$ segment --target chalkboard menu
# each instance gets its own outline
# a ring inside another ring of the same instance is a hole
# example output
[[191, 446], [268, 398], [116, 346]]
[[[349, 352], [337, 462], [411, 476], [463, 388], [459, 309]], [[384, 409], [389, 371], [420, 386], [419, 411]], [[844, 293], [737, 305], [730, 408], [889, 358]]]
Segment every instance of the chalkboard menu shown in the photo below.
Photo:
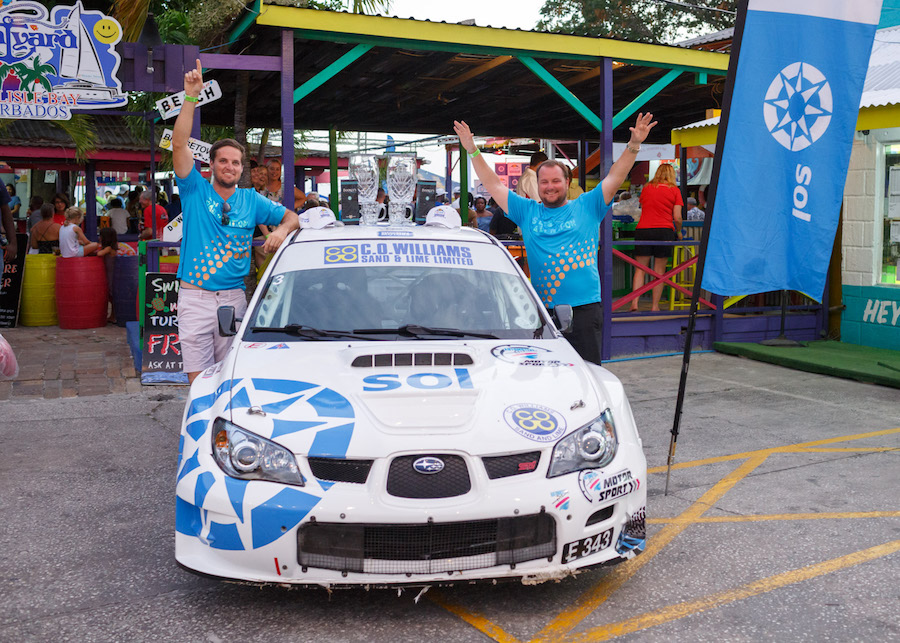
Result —
[[358, 223], [360, 218], [360, 205], [358, 199], [358, 180], [343, 180], [341, 183], [341, 220], [345, 223]]
[[417, 181], [417, 193], [415, 219], [415, 223], [424, 223], [428, 211], [435, 206], [436, 188], [436, 181], [423, 181]]
[[0, 328], [15, 328], [18, 315], [25, 256], [27, 252], [27, 234], [17, 234], [15, 241], [18, 249], [16, 261], [9, 263], [4, 261], [2, 277], [0, 281]]
[[142, 313], [143, 324], [141, 384], [160, 384], [187, 383], [187, 376], [183, 371], [180, 342], [178, 332], [177, 306], [179, 282], [175, 273], [149, 273], [145, 274], [145, 304]]

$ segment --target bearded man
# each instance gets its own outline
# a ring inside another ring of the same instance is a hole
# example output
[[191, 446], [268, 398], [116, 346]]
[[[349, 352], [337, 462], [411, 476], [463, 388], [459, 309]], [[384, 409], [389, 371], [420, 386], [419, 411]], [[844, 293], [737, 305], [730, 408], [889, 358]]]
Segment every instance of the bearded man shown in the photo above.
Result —
[[179, 332], [184, 370], [191, 382], [205, 369], [223, 359], [232, 340], [217, 334], [217, 308], [226, 305], [235, 306], [237, 318], [243, 317], [247, 304], [244, 292], [244, 278], [249, 269], [253, 231], [259, 224], [278, 226], [268, 234], [263, 247], [265, 252], [275, 252], [290, 232], [299, 228], [298, 216], [280, 204], [268, 200], [252, 188], [237, 188], [243, 169], [244, 147], [233, 139], [220, 139], [210, 148], [210, 167], [213, 179], [212, 184], [206, 181], [196, 169], [188, 143], [199, 95], [203, 88], [201, 64], [197, 59], [196, 68], [184, 75], [185, 102], [173, 128], [172, 146], [173, 162], [183, 209], [183, 232], [178, 273], [179, 285], [178, 308]]
[[522, 197], [507, 188], [479, 153], [469, 126], [464, 122], [454, 121], [454, 129], [463, 148], [473, 157], [472, 163], [477, 175], [494, 200], [520, 228], [526, 248], [532, 283], [548, 310], [564, 303], [573, 307], [573, 327], [567, 338], [583, 359], [600, 365], [601, 358], [602, 308], [600, 304], [600, 283], [597, 256], [600, 224], [616, 192], [630, 172], [642, 144], [655, 124], [650, 113], [639, 115], [631, 132], [630, 141], [599, 187], [580, 196], [574, 202], [567, 199], [572, 176], [567, 166], [555, 160], [544, 161], [535, 169], [540, 202]]

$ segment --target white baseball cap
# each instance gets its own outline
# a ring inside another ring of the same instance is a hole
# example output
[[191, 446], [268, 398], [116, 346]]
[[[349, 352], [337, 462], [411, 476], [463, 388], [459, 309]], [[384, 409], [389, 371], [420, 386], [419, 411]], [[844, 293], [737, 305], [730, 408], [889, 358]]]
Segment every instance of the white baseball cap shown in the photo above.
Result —
[[343, 226], [343, 223], [337, 221], [333, 211], [327, 208], [321, 206], [308, 209], [299, 214], [300, 229], [322, 229], [328, 227], [336, 227]]
[[447, 205], [441, 205], [433, 208], [426, 213], [425, 226], [438, 226], [448, 228], [461, 228], [461, 219], [459, 214], [455, 208]]

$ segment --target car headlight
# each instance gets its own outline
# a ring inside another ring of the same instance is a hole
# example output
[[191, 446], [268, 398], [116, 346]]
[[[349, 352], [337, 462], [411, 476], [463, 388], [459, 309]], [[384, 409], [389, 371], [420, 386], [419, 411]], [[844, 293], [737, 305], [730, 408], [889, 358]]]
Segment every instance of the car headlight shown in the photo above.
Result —
[[594, 421], [562, 438], [555, 445], [547, 475], [550, 478], [586, 469], [605, 467], [614, 458], [617, 448], [617, 439], [611, 410], [607, 409]]
[[300, 486], [304, 486], [305, 482], [293, 454], [289, 450], [278, 444], [239, 427], [222, 418], [217, 418], [214, 423], [212, 434], [212, 450], [214, 458], [222, 470], [231, 477], [248, 480], [264, 480]]

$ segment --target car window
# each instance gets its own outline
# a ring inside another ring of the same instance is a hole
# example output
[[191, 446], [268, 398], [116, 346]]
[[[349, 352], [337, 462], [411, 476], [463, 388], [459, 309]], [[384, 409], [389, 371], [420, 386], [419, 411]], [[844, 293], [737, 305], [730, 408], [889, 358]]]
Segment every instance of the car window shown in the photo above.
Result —
[[[498, 337], [532, 339], [542, 323], [541, 312], [518, 273], [451, 267], [425, 267], [389, 264], [345, 266], [337, 268], [313, 268], [282, 273], [271, 278], [246, 328], [259, 327], [279, 327], [296, 324], [327, 330], [351, 331], [361, 329], [394, 329], [408, 324], [492, 334]], [[262, 339], [257, 332], [252, 340]]]

